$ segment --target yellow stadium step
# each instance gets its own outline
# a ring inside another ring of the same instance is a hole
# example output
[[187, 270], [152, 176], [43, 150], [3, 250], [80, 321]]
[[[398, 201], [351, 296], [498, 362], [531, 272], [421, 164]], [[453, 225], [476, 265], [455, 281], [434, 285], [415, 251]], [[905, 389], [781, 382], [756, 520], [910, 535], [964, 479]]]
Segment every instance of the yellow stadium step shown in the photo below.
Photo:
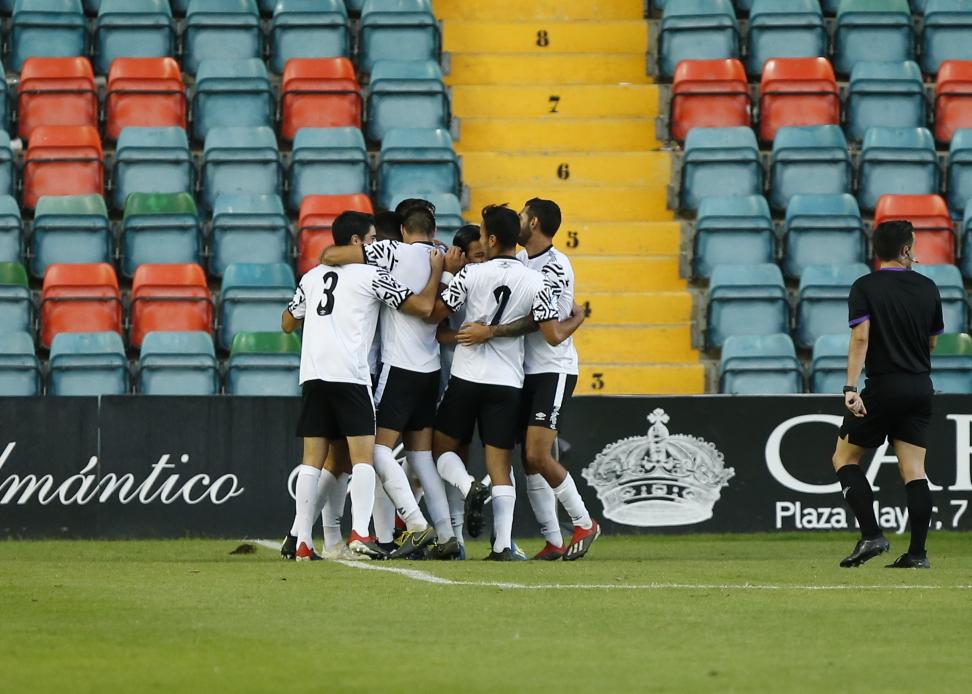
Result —
[[[667, 208], [666, 191], [659, 189], [607, 187], [592, 188], [563, 188], [557, 192], [557, 200], [565, 219], [586, 219], [597, 216], [606, 221], [672, 220], [672, 213]], [[508, 203], [518, 211], [526, 200], [542, 195], [544, 191], [535, 188], [509, 187], [490, 187], [478, 186], [471, 188], [470, 209], [465, 216], [469, 219], [477, 219], [480, 211], [485, 205]]]
[[[465, 53], [620, 53], [645, 54], [648, 46], [648, 23], [642, 19], [623, 21], [556, 21], [542, 20], [520, 21], [473, 21], [445, 20], [443, 27], [443, 50], [455, 54]], [[523, 12], [517, 19], [528, 13]]]
[[485, 84], [614, 84], [623, 83], [646, 84], [652, 82], [646, 73], [646, 57], [641, 54], [581, 54], [553, 53], [538, 55], [521, 55], [478, 53], [451, 54], [449, 61], [449, 73], [445, 78], [446, 85]]
[[578, 286], [576, 301], [584, 305], [588, 311], [588, 316], [581, 330], [594, 326], [607, 325], [640, 325], [686, 323], [692, 320], [692, 296], [687, 292], [619, 293], [585, 292], [583, 286]]
[[679, 276], [679, 263], [677, 257], [653, 256], [601, 256], [581, 256], [571, 260], [579, 293], [614, 292], [678, 291], [686, 289], [686, 281]]
[[459, 136], [454, 145], [459, 153], [474, 151], [545, 152], [567, 152], [646, 151], [656, 149], [659, 145], [654, 129], [654, 120], [647, 118], [572, 118], [554, 119], [484, 118], [475, 117], [459, 119]]
[[[681, 225], [677, 222], [587, 222], [566, 220], [557, 237], [557, 247], [569, 256], [626, 255], [678, 255], [681, 247]], [[551, 194], [552, 199], [556, 200], [556, 194]]]
[[631, 117], [654, 117], [658, 115], [659, 89], [656, 85], [609, 84], [602, 85], [459, 85], [452, 87], [452, 111], [457, 117], [472, 116], [485, 118], [502, 117]]
[[668, 362], [683, 363], [697, 361], [698, 353], [691, 347], [691, 325], [687, 323], [664, 326], [583, 326], [574, 334], [574, 343], [583, 361], [610, 364], [663, 363]]
[[574, 395], [631, 395], [654, 394], [700, 394], [705, 392], [705, 372], [703, 364], [657, 364], [630, 366], [623, 366], [585, 363], [580, 366], [580, 372]]
[[550, 186], [553, 190], [561, 186], [637, 186], [666, 188], [670, 181], [671, 163], [670, 154], [666, 152], [649, 152], [525, 154], [477, 151], [468, 151], [463, 154], [464, 182], [471, 187], [482, 185]]
[[569, 20], [582, 20], [597, 19], [604, 20], [627, 19], [640, 19], [644, 17], [644, 0], [450, 0], [433, 0], [433, 8], [436, 16], [440, 19], [508, 20], [526, 15], [540, 19]]

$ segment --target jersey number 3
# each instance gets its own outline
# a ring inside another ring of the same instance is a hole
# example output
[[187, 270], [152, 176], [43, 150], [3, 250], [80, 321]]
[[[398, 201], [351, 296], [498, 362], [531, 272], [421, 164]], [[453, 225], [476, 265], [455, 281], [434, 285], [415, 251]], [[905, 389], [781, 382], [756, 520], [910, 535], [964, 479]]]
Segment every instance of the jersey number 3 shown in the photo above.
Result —
[[320, 303], [316, 310], [319, 316], [325, 316], [329, 315], [333, 312], [335, 302], [334, 291], [337, 286], [339, 277], [337, 273], [333, 272], [329, 272], [323, 276], [322, 280], [323, 288], [323, 295]]
[[493, 293], [497, 303], [497, 309], [490, 323], [491, 326], [495, 326], [499, 324], [502, 319], [503, 314], [511, 297], [511, 289], [507, 286], [503, 285], [496, 288]]

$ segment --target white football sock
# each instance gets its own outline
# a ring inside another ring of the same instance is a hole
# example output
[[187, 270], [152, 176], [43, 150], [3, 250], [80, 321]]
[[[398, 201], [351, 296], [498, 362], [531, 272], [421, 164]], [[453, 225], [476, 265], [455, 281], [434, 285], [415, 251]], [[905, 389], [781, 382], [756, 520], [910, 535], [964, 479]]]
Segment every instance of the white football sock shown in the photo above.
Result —
[[372, 515], [374, 524], [375, 534], [379, 542], [384, 543], [388, 543], [393, 542], [394, 538], [395, 518], [395, 506], [389, 498], [379, 480], [376, 484], [375, 489], [375, 497], [373, 513]]
[[452, 529], [456, 537], [460, 544], [464, 544], [463, 535], [463, 531], [465, 508], [465, 501], [460, 490], [450, 484], [445, 486]]
[[563, 539], [557, 515], [557, 501], [553, 490], [543, 477], [539, 474], [526, 475], [526, 487], [529, 501], [540, 527], [541, 533], [547, 542], [558, 547], [563, 547]]
[[402, 468], [405, 472], [408, 478], [411, 489], [417, 503], [421, 503], [424, 494], [419, 477], [409, 462], [409, 457], [410, 453], [406, 450], [406, 461], [402, 464]]
[[[343, 544], [341, 525], [346, 504], [346, 498], [348, 489], [349, 477], [348, 473], [341, 473], [335, 478], [335, 483], [329, 486], [322, 512], [325, 550], [330, 551]], [[321, 475], [334, 475], [325, 469]]]
[[494, 533], [495, 537], [493, 545], [493, 552], [499, 552], [512, 546], [512, 531], [515, 500], [515, 489], [511, 486], [494, 486], [492, 488], [492, 497]]
[[[382, 445], [374, 445], [374, 463], [375, 471], [389, 499], [405, 522], [409, 531], [422, 531], [428, 528], [428, 524], [423, 516], [413, 495], [406, 473], [397, 462], [391, 449]], [[394, 517], [392, 523], [394, 528]]]
[[459, 489], [464, 497], [468, 495], [471, 485], [475, 480], [468, 472], [461, 459], [455, 452], [446, 452], [439, 457], [437, 463], [437, 470], [443, 481], [454, 486]]
[[406, 451], [406, 458], [420, 482], [425, 494], [425, 504], [432, 522], [436, 530], [439, 542], [445, 542], [454, 536], [449, 514], [449, 506], [446, 495], [446, 486], [440, 476], [430, 451]]
[[370, 535], [369, 528], [374, 506], [375, 486], [376, 475], [372, 466], [366, 463], [358, 463], [353, 465], [351, 479], [349, 484], [352, 510], [352, 530], [363, 538]]
[[558, 487], [554, 488], [554, 493], [571, 518], [573, 525], [588, 529], [592, 527], [592, 520], [569, 472], [565, 479]]
[[301, 464], [299, 468], [295, 488], [296, 494], [297, 538], [298, 546], [303, 542], [309, 549], [313, 549], [313, 526], [316, 515], [316, 503], [318, 482], [322, 471], [312, 466]]

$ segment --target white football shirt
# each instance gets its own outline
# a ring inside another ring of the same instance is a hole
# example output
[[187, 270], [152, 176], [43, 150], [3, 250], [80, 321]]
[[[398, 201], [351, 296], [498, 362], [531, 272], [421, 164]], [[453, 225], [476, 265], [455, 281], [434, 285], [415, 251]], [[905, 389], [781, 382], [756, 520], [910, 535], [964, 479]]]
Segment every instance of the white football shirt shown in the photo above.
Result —
[[332, 382], [371, 384], [368, 357], [378, 320], [379, 308], [382, 304], [397, 310], [413, 293], [384, 270], [363, 264], [342, 266], [318, 265], [302, 277], [288, 309], [295, 319], [304, 319], [300, 374], [300, 384], [316, 379]]
[[[526, 266], [540, 272], [547, 282], [558, 311], [558, 320], [563, 320], [569, 317], [573, 306], [575, 281], [572, 266], [568, 257], [551, 245], [548, 249], [532, 257], [523, 249], [516, 255]], [[524, 373], [528, 374], [553, 373], [578, 374], [578, 356], [572, 337], [556, 346], [550, 345], [539, 331], [527, 335], [525, 339]]]
[[[393, 309], [385, 307], [380, 312], [381, 364], [417, 372], [428, 373], [440, 370], [440, 353], [436, 335], [437, 326], [427, 323], [421, 318], [401, 313]], [[433, 245], [426, 243], [409, 244], [393, 240], [384, 240], [364, 247], [365, 262], [388, 271], [395, 279], [414, 293], [420, 293], [428, 283], [431, 273], [429, 254], [439, 252]]]
[[[513, 256], [495, 257], [485, 263], [465, 265], [442, 294], [442, 299], [452, 312], [465, 307], [467, 322], [482, 322], [493, 325], [511, 322], [531, 314], [537, 323], [557, 319], [557, 309], [549, 287], [540, 273], [527, 267]], [[520, 388], [523, 382], [524, 337], [493, 338], [485, 343], [472, 346], [457, 345], [452, 366], [452, 375], [461, 379], [479, 383]]]

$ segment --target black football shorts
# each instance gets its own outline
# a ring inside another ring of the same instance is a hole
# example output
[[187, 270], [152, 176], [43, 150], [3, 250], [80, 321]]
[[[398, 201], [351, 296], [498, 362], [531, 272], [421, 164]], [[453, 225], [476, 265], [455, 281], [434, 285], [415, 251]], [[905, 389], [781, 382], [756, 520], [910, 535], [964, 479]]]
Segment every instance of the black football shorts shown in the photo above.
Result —
[[476, 383], [452, 376], [438, 408], [435, 429], [466, 444], [471, 441], [474, 429], [478, 424], [481, 441], [486, 445], [512, 451], [516, 443], [520, 408], [521, 389], [509, 386]]
[[375, 411], [370, 387], [362, 384], [310, 380], [302, 385], [302, 406], [297, 427], [297, 436], [304, 438], [317, 438], [337, 439], [356, 436], [373, 436], [375, 432]]
[[531, 426], [547, 428], [554, 430], [559, 430], [559, 419], [562, 414], [564, 407], [571, 397], [577, 382], [577, 376], [563, 373], [541, 373], [525, 375], [521, 399], [521, 430]]
[[931, 421], [933, 389], [931, 378], [926, 374], [891, 374], [868, 379], [861, 394], [867, 413], [864, 417], [856, 417], [849, 413], [845, 415], [839, 434], [841, 438], [847, 437], [848, 442], [861, 447], [871, 449], [880, 447], [886, 439], [897, 440], [923, 448], [927, 448], [927, 431]]

